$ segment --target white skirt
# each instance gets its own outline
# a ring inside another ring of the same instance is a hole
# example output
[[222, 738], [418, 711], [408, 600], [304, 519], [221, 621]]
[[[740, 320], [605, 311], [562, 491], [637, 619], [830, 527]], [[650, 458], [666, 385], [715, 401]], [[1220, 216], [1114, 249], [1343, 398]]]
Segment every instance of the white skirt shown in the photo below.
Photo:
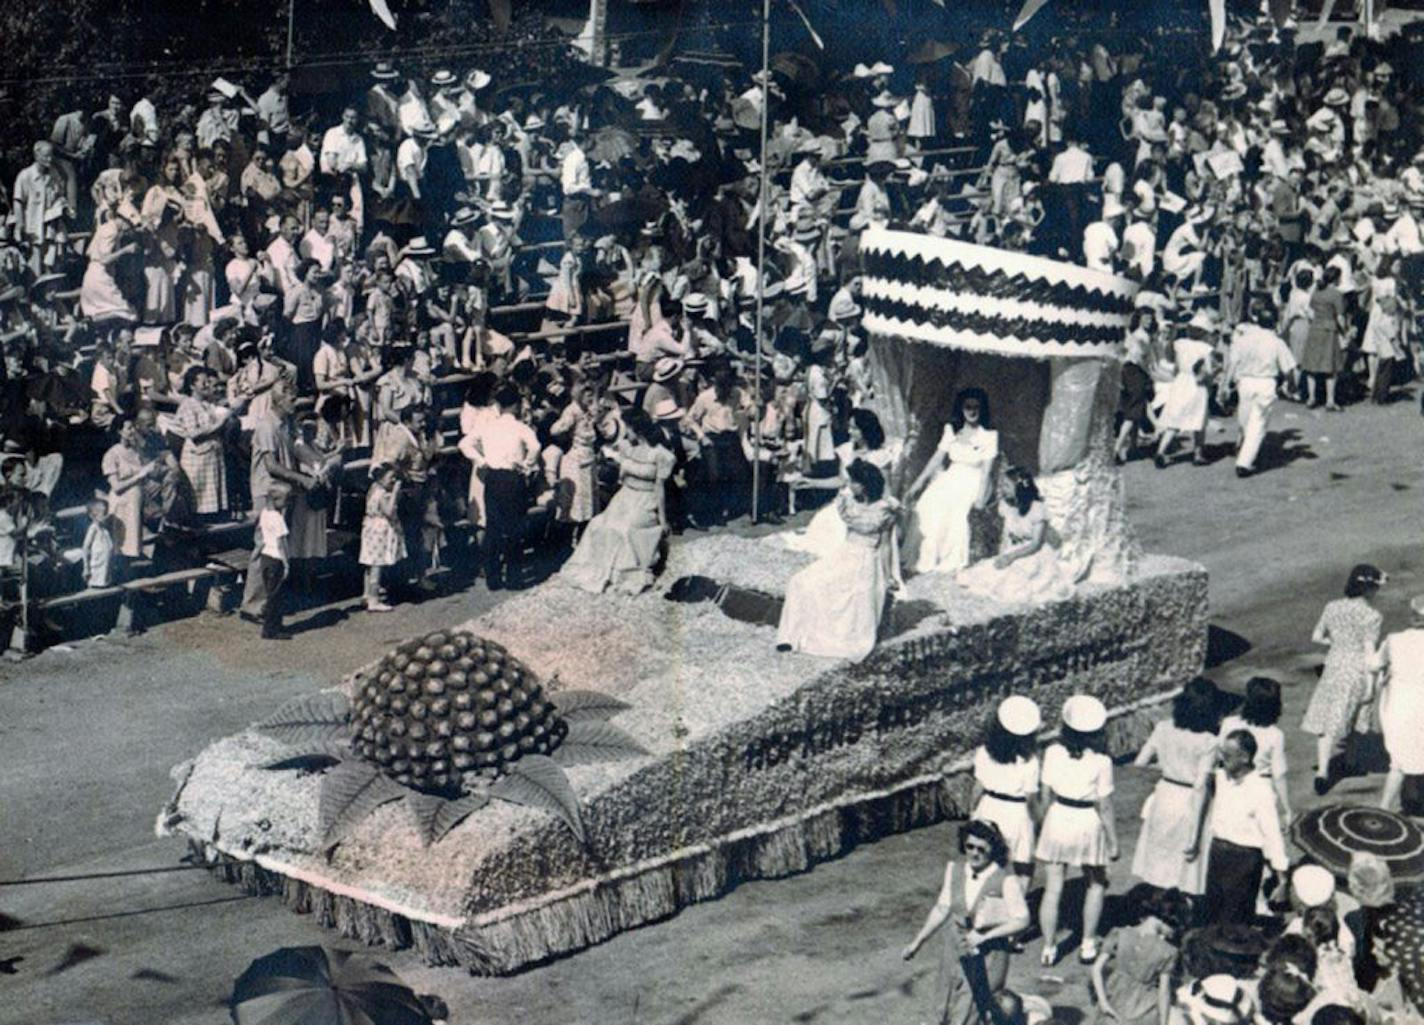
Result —
[[1195, 801], [1195, 789], [1160, 780], [1145, 802], [1141, 814], [1142, 824], [1131, 868], [1132, 874], [1147, 883], [1161, 889], [1178, 889], [1187, 894], [1199, 895], [1204, 893], [1207, 857], [1202, 856], [1191, 862], [1186, 861], [1185, 852], [1197, 830], [1192, 813]]
[[1106, 864], [1107, 836], [1097, 809], [1071, 807], [1056, 801], [1050, 805], [1044, 818], [1035, 853], [1038, 861], [1084, 866], [1102, 866]]
[[986, 794], [980, 800], [974, 810], [973, 817], [991, 822], [998, 827], [1007, 845], [1011, 862], [1027, 864], [1034, 860], [1034, 824], [1025, 801], [1009, 801]]

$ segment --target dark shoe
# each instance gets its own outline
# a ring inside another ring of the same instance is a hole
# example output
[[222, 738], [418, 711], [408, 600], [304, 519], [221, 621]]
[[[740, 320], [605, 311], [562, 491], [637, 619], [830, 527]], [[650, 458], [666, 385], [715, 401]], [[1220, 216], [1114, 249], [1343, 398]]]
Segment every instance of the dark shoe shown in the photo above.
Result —
[[260, 625], [261, 621], [259, 617], [240, 609], [237, 614], [240, 620], [256, 625]]
[[780, 643], [776, 645], [776, 650], [781, 653], [789, 653], [792, 649], [792, 645], [785, 643]]
[[289, 632], [285, 630], [268, 631], [264, 630], [261, 635], [261, 639], [268, 640], [286, 641], [292, 639], [293, 635]]
[[1235, 473], [1238, 478], [1246, 478], [1252, 476], [1254, 471], [1252, 469], [1239, 466], [1235, 468]]
[[1154, 466], [1159, 470], [1167, 468], [1168, 464], [1168, 458], [1163, 454], [1159, 453], [1153, 456], [1153, 460]]
[[1331, 781], [1327, 778], [1319, 776], [1315, 776], [1313, 782], [1314, 793], [1318, 796], [1323, 796], [1327, 794], [1331, 788]]

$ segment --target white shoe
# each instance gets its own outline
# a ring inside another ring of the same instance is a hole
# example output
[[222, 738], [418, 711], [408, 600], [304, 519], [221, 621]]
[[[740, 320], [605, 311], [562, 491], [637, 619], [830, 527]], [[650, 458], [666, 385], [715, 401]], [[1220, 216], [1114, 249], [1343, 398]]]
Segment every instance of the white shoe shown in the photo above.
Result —
[[393, 607], [378, 600], [367, 600], [365, 607], [368, 612], [388, 612], [393, 610]]

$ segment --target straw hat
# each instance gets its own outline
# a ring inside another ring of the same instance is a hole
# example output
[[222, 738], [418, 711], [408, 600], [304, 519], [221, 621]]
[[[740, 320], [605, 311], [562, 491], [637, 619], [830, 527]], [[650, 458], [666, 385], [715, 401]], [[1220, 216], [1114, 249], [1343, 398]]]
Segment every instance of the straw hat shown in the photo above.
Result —
[[683, 298], [682, 305], [684, 313], [692, 316], [701, 317], [707, 313], [710, 307], [709, 300], [705, 294], [693, 292]]
[[1247, 89], [1244, 82], [1236, 81], [1227, 84], [1222, 90], [1220, 96], [1221, 99], [1228, 102], [1238, 100], [1246, 95]]
[[1304, 908], [1326, 905], [1333, 897], [1336, 889], [1335, 877], [1324, 867], [1317, 865], [1303, 865], [1295, 870], [1291, 877], [1291, 892]]
[[997, 719], [1006, 731], [1017, 736], [1031, 736], [1039, 730], [1042, 724], [1041, 708], [1031, 699], [1021, 695], [1014, 695], [1002, 700], [997, 709]]
[[522, 127], [524, 131], [529, 132], [540, 130], [546, 126], [544, 120], [536, 114], [530, 114], [526, 119]]
[[472, 91], [479, 91], [484, 89], [492, 82], [492, 76], [488, 73], [479, 69], [473, 69], [466, 74], [464, 81], [465, 86]]
[[1341, 87], [1337, 86], [1332, 88], [1326, 93], [1323, 101], [1327, 106], [1334, 107], [1338, 107], [1347, 105], [1350, 99], [1349, 94]]
[[1249, 997], [1237, 979], [1228, 974], [1216, 974], [1194, 982], [1188, 988], [1182, 1002], [1194, 1023], [1212, 1022], [1221, 1025], [1236, 1025], [1241, 1022], [1249, 1021], [1252, 1015]]
[[432, 76], [429, 83], [436, 88], [446, 88], [453, 87], [457, 82], [456, 76], [449, 69], [439, 69]]
[[887, 76], [893, 74], [895, 68], [891, 65], [882, 61], [878, 61], [870, 66], [869, 70], [873, 76]]
[[433, 256], [436, 250], [432, 247], [424, 236], [416, 236], [402, 251], [402, 255], [416, 257]]
[[681, 374], [685, 367], [684, 361], [676, 357], [662, 357], [655, 362], [652, 377], [652, 381], [659, 383], [676, 378]]
[[487, 207], [487, 212], [490, 217], [497, 220], [510, 221], [514, 219], [515, 215], [514, 209], [506, 202], [498, 199]]
[[654, 420], [663, 421], [680, 419], [686, 413], [674, 398], [664, 398], [655, 403], [651, 415]]
[[839, 293], [832, 299], [828, 313], [831, 320], [838, 322], [842, 322], [854, 319], [863, 313], [863, 308], [858, 304], [847, 294]]
[[1107, 718], [1107, 709], [1098, 698], [1084, 694], [1075, 694], [1068, 698], [1063, 706], [1061, 714], [1063, 724], [1069, 728], [1081, 733], [1092, 733], [1103, 728]]
[[452, 226], [472, 223], [478, 219], [478, 214], [473, 208], [467, 207], [460, 207], [452, 216], [450, 222]]
[[399, 78], [399, 74], [389, 62], [385, 61], [379, 61], [370, 72], [370, 76], [377, 81], [391, 81]]
[[895, 107], [899, 100], [887, 90], [884, 90], [872, 99], [872, 104], [878, 108], [886, 109]]

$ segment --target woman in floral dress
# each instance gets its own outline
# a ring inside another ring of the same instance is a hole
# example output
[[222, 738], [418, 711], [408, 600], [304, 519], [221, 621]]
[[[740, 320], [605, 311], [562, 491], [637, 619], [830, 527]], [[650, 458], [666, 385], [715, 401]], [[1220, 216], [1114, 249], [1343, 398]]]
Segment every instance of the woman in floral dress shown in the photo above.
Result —
[[234, 409], [214, 402], [216, 394], [214, 376], [205, 365], [194, 365], [184, 374], [184, 395], [172, 423], [173, 432], [184, 439], [180, 457], [180, 464], [192, 487], [195, 504], [194, 511], [198, 516], [212, 516], [225, 513], [230, 509], [223, 438]]
[[1374, 682], [1371, 668], [1380, 640], [1382, 617], [1371, 601], [1386, 577], [1374, 566], [1361, 564], [1353, 568], [1348, 578], [1343, 597], [1327, 603], [1312, 634], [1312, 642], [1329, 646], [1323, 673], [1312, 695], [1301, 724], [1301, 730], [1317, 736], [1317, 758], [1315, 770], [1315, 792], [1322, 795], [1329, 787], [1329, 766], [1336, 746], [1350, 734], [1360, 713], [1373, 698]]

